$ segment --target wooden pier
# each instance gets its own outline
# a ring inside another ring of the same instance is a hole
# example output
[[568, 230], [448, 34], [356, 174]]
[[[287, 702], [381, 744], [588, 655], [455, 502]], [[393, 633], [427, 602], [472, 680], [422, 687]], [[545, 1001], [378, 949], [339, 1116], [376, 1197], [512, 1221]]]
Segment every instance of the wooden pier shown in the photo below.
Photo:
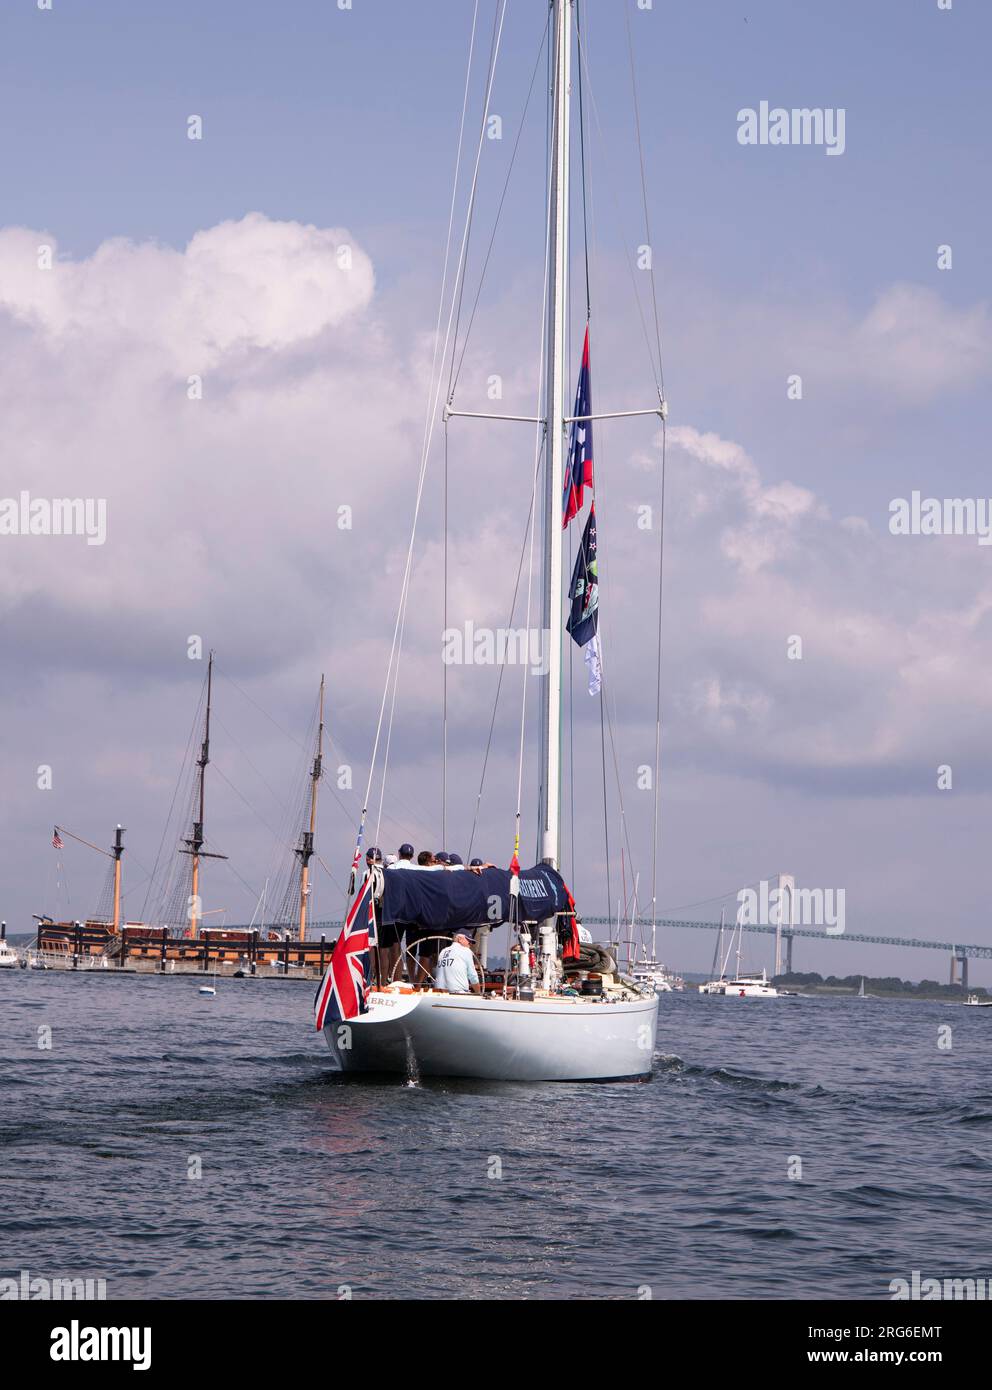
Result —
[[317, 940], [266, 939], [257, 929], [202, 929], [197, 938], [174, 936], [166, 930], [127, 924], [115, 932], [104, 923], [91, 922], [41, 923], [38, 932], [36, 952], [44, 963], [60, 969], [101, 969], [105, 960], [107, 970], [147, 973], [202, 973], [235, 974], [239, 971], [248, 976], [318, 979], [323, 975], [335, 942], [323, 935]]

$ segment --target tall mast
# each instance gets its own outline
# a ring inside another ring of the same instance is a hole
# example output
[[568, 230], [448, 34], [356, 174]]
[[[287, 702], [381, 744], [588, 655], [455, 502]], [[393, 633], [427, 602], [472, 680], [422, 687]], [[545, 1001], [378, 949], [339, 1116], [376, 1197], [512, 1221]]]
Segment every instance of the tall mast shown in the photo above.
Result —
[[318, 785], [322, 770], [322, 746], [324, 726], [324, 676], [322, 675], [320, 684], [317, 747], [311, 774], [311, 784], [309, 830], [302, 831], [301, 844], [296, 852], [300, 859], [301, 865], [299, 914], [299, 940], [305, 940], [308, 899], [310, 891], [309, 886], [309, 864], [314, 852], [314, 843], [318, 790]]
[[193, 939], [198, 936], [199, 910], [199, 887], [200, 859], [205, 858], [226, 858], [226, 856], [204, 851], [202, 847], [205, 841], [204, 830], [205, 795], [205, 769], [209, 762], [210, 722], [212, 697], [212, 679], [213, 653], [211, 650], [208, 662], [207, 697], [203, 740], [198, 764], [198, 806], [199, 818], [193, 822], [192, 833], [185, 841], [187, 848], [181, 852], [190, 854], [192, 862], [190, 909], [190, 934]]
[[113, 925], [112, 929], [115, 934], [120, 931], [121, 901], [121, 878], [124, 829], [119, 823], [116, 828], [114, 845], [112, 851], [114, 863], [113, 910]]
[[543, 627], [548, 642], [547, 673], [542, 679], [541, 774], [540, 826], [542, 859], [556, 868], [560, 861], [560, 746], [562, 659], [562, 498], [564, 473], [568, 248], [570, 83], [572, 0], [553, 0], [554, 48], [552, 99], [551, 172], [548, 249], [549, 315], [547, 329], [547, 461], [544, 506], [544, 572]]

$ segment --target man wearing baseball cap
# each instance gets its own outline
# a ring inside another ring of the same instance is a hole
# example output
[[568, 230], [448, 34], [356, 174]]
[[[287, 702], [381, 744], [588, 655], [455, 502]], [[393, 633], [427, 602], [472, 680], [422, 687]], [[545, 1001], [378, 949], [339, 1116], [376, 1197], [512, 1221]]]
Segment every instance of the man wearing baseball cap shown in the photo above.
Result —
[[457, 932], [452, 943], [440, 952], [435, 977], [435, 985], [438, 990], [454, 993], [468, 993], [479, 994], [481, 990], [479, 979], [470, 945], [470, 938], [463, 932]]
[[404, 843], [399, 848], [398, 853], [398, 857], [390, 867], [395, 868], [410, 869], [418, 867], [414, 860], [414, 847], [408, 843]]

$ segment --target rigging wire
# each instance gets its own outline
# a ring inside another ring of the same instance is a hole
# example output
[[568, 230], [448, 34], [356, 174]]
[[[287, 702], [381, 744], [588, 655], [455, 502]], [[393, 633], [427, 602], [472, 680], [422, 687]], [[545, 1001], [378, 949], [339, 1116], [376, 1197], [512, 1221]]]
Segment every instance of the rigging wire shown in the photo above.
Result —
[[[605, 741], [608, 733], [619, 807], [621, 841], [634, 873], [634, 865], [619, 769], [615, 707], [611, 716], [610, 701], [615, 705], [615, 694], [606, 674], [606, 664], [601, 634], [602, 690], [601, 695], [600, 724], [604, 787], [604, 815], [607, 801]], [[661, 618], [662, 614], [661, 600], [663, 579], [665, 436], [663, 416], [662, 455], [662, 501], [659, 522], [659, 577], [658, 654], [656, 678], [656, 736], [654, 790], [655, 806], [652, 842], [653, 872], [652, 902], [656, 903], [657, 847], [660, 785]], [[656, 347], [651, 344], [640, 295], [626, 246], [628, 239], [621, 237], [625, 258], [634, 293], [650, 366], [660, 400], [665, 400], [660, 327], [653, 255], [649, 265]], [[651, 244], [643, 145], [629, 15], [625, 4], [625, 20], [639, 163], [646, 241]], [[605, 139], [590, 75], [582, 27], [577, 23], [577, 39], [580, 61], [580, 113], [583, 107], [584, 86], [588, 84], [591, 108], [604, 149]], [[604, 159], [608, 186], [617, 210], [619, 205], [609, 174], [609, 161]], [[609, 884], [610, 861], [607, 849], [607, 902], [613, 902]], [[585, 227], [586, 174], [583, 169], [583, 206]], [[589, 187], [590, 205], [592, 197], [590, 180]], [[590, 239], [595, 244], [595, 229]], [[657, 369], [655, 365], [655, 349], [657, 353]]]
[[[369, 799], [390, 685], [393, 687], [383, 764], [378, 812], [377, 833], [381, 825], [392, 730], [414, 549], [430, 447], [433, 436], [441, 387], [441, 372], [438, 368], [438, 347], [445, 294], [447, 267], [458, 179], [468, 87], [471, 71], [471, 53], [466, 77], [466, 89], [449, 221], [449, 246], [446, 250], [437, 328], [424, 439], [414, 513], [389, 661], [370, 767], [369, 779], [362, 816], [363, 825]], [[474, 201], [486, 123], [506, 4], [504, 0], [499, 27], [495, 34], [471, 193], [470, 203]], [[455, 304], [453, 295], [440, 361], [442, 367], [450, 344]], [[463, 275], [468, 233], [467, 224], [462, 239], [455, 281], [456, 286]]]
[[662, 448], [660, 481], [658, 572], [656, 689], [653, 827], [652, 834], [652, 872], [651, 885], [652, 907], [652, 932], [655, 928], [657, 916], [657, 876], [659, 833], [660, 801], [662, 655], [662, 641], [664, 578], [665, 494], [667, 454], [667, 424], [662, 418]]
[[282, 725], [240, 685], [224, 670], [220, 668], [215, 660], [214, 667], [215, 673], [221, 676], [232, 686], [288, 739], [304, 752], [308, 751], [305, 744]]
[[[546, 157], [546, 198], [544, 271], [538, 375], [537, 410], [538, 416], [543, 392], [545, 408], [544, 422], [535, 426], [535, 450], [528, 524], [530, 532], [530, 549], [527, 578], [526, 628], [532, 631], [534, 559], [534, 551], [537, 526], [529, 524], [536, 516], [537, 489], [542, 453], [545, 459], [545, 467], [550, 469], [550, 426], [552, 403], [548, 398], [546, 375], [546, 350], [548, 346], [545, 331], [550, 310], [549, 301], [551, 285], [550, 248], [551, 243], [552, 165], [553, 156], [551, 135], [553, 127], [550, 117], [553, 96], [549, 87]], [[525, 745], [528, 667], [526, 661], [522, 666], [522, 675], [514, 845], [514, 861], [519, 853], [524, 752]], [[536, 863], [543, 857], [543, 827], [539, 822]], [[547, 44], [550, 70], [552, 43]]]
[[502, 0], [502, 9], [498, 1], [495, 8], [486, 91], [474, 172], [467, 209], [459, 272], [456, 278], [454, 333], [452, 340], [452, 353], [449, 366], [448, 393], [446, 398], [450, 401], [453, 387], [452, 382], [455, 360], [454, 349], [458, 341], [460, 323], [465, 284], [465, 273], [473, 223], [479, 171], [486, 127], [489, 114], [489, 106], [506, 9], [507, 0]]
[[479, 278], [474, 301], [462, 342], [461, 352], [449, 386], [448, 405], [452, 403], [474, 323], [501, 216], [523, 131], [550, 23], [551, 12], [550, 5], [522, 113], [503, 186], [496, 210], [491, 234]]
[[147, 911], [150, 894], [157, 874], [166, 838], [168, 833], [180, 787], [187, 772], [190, 755], [196, 733], [200, 725], [200, 718], [206, 691], [207, 677], [204, 675], [199, 699], [190, 731], [184, 756], [173, 792], [172, 798], [146, 891], [141, 913], [142, 920], [147, 920]]
[[239, 799], [256, 817], [275, 839], [279, 841], [283, 849], [288, 849], [293, 852], [293, 844], [279, 834], [261, 814], [223, 771], [214, 758], [211, 758], [211, 765], [214, 771]]
[[[471, 857], [478, 821], [500, 697], [506, 664], [502, 663], [498, 668], [497, 685], [481, 773], [467, 856]], [[534, 500], [533, 495], [525, 527], [507, 625], [512, 630], [524, 560], [528, 548], [528, 538], [534, 511]]]
[[[655, 362], [655, 350], [652, 346], [642, 302], [629, 252], [627, 239], [621, 230], [620, 241], [637, 308], [653, 379], [660, 399], [664, 398], [660, 363]], [[591, 82], [584, 44], [580, 43], [578, 49], [580, 66], [585, 72], [591, 106], [600, 140], [605, 150], [606, 142], [594, 89]], [[603, 165], [606, 172], [606, 180], [616, 206], [619, 210], [619, 202], [616, 191], [609, 174], [609, 160], [604, 158]]]
[[759, 887], [762, 881], [769, 882], [776, 875], [772, 873], [763, 875], [740, 888], [731, 889], [724, 893], [676, 907], [661, 908], [661, 912], [666, 915], [684, 911], [700, 906], [716, 902], [722, 902], [737, 896], [743, 889]]
[[[585, 128], [582, 64], [580, 60], [578, 71], [579, 134], [583, 227], [584, 267], [586, 302], [586, 318], [587, 324], [591, 317], [591, 302], [586, 177]], [[576, 1], [576, 39], [578, 51], [581, 55], [581, 5]]]
[[660, 324], [654, 266], [654, 251], [651, 233], [639, 104], [633, 46], [630, 24], [630, 12], [628, 4], [624, 4], [624, 12], [638, 153], [646, 240], [650, 253], [649, 272], [652, 295], [653, 310], [661, 394], [664, 399], [664, 380]]
[[[460, 179], [461, 161], [478, 18], [479, 0], [475, 0], [470, 38], [451, 198], [434, 336], [433, 356], [429, 381], [426, 414], [416, 501], [403, 581], [370, 763], [368, 780], [360, 820], [358, 839], [360, 845], [369, 803], [390, 680], [392, 673], [401, 618], [405, 610], [407, 580], [411, 564], [436, 403], [435, 382], [440, 380], [438, 357], [447, 284], [457, 192]], [[444, 352], [450, 335], [451, 316], [449, 311], [448, 329], [445, 337]], [[382, 803], [380, 799], [380, 825]]]
[[109, 858], [113, 859], [114, 855], [110, 852], [98, 846], [67, 830], [64, 826], [56, 825], [54, 830], [66, 835], [89, 848], [93, 849]]
[[[449, 466], [449, 421], [445, 416], [443, 438], [442, 509], [442, 567], [443, 571], [442, 600], [442, 634], [446, 635], [448, 630], [448, 488]], [[448, 662], [442, 658], [442, 782], [441, 833], [442, 849], [447, 847], [446, 822], [448, 732], [447, 723], [448, 697]]]
[[[305, 758], [310, 754], [310, 747], [281, 724], [265, 707], [260, 704], [224, 670], [218, 666], [215, 659], [214, 672], [220, 675], [280, 732], [301, 751]], [[394, 798], [406, 813], [423, 828], [429, 824], [422, 809], [415, 810], [402, 798], [394, 793]], [[332, 782], [325, 781], [336, 804], [346, 819], [350, 827], [354, 828], [354, 815], [339, 795]], [[349, 765], [353, 762], [336, 741], [328, 727], [325, 732], [329, 746], [341, 765]], [[287, 804], [277, 797], [285, 811]], [[315, 715], [310, 726], [315, 729]], [[294, 776], [293, 785], [300, 779]], [[301, 765], [297, 763], [297, 774]]]

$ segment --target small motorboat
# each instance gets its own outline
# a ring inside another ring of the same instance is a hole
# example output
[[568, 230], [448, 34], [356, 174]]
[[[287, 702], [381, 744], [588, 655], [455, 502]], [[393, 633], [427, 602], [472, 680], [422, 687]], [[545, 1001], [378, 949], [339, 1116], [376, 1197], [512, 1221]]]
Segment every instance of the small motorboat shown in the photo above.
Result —
[[20, 961], [17, 953], [7, 940], [4, 938], [0, 940], [0, 968], [14, 969], [19, 967]]
[[982, 1008], [992, 1008], [992, 999], [985, 999], [981, 998], [976, 994], [970, 994], [966, 1001], [966, 1006]]

